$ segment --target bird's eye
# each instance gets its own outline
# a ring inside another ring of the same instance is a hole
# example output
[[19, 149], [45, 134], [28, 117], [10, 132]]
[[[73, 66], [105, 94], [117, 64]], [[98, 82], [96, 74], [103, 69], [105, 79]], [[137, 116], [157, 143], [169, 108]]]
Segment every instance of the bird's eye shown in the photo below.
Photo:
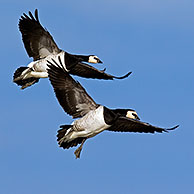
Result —
[[137, 115], [134, 113], [131, 114], [136, 118], [137, 118]]

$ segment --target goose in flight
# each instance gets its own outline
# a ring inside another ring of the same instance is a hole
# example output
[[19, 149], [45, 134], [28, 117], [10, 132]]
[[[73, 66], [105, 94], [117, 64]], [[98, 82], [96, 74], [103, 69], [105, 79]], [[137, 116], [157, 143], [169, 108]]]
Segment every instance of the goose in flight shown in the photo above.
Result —
[[34, 16], [29, 11], [29, 16], [24, 13], [21, 17], [19, 21], [19, 29], [22, 35], [22, 39], [26, 50], [29, 57], [33, 57], [33, 62], [29, 63], [26, 67], [19, 67], [15, 72], [13, 77], [13, 81], [23, 89], [32, 85], [38, 82], [40, 78], [48, 78], [47, 67], [47, 60], [53, 59], [57, 60], [58, 56], [65, 58], [64, 68], [71, 74], [86, 78], [101, 79], [109, 80], [118, 79], [123, 79], [129, 76], [131, 72], [130, 72], [123, 76], [119, 77], [115, 76], [105, 73], [105, 69], [103, 70], [99, 70], [83, 62], [92, 63], [103, 63], [97, 56], [93, 55], [74, 55], [59, 49], [53, 38], [47, 30], [40, 24], [38, 16], [38, 12], [36, 8]]
[[105, 130], [111, 131], [126, 132], [153, 133], [158, 132], [158, 133], [167, 132], [174, 129], [178, 127], [178, 125], [174, 127], [170, 128], [162, 128], [155, 126], [149, 124], [144, 122], [141, 122], [135, 110], [131, 109], [110, 109], [105, 106], [97, 104], [89, 95], [79, 82], [75, 81], [67, 72], [63, 66], [61, 59], [60, 58], [58, 63], [54, 60], [48, 61], [48, 73], [49, 79], [53, 87], [56, 96], [60, 104], [66, 113], [70, 115], [74, 118], [78, 118], [70, 125], [61, 125], [57, 135], [58, 139], [57, 139], [59, 146], [65, 149], [81, 144], [79, 148], [74, 152], [76, 157], [79, 158], [84, 143], [87, 139], [95, 136]]

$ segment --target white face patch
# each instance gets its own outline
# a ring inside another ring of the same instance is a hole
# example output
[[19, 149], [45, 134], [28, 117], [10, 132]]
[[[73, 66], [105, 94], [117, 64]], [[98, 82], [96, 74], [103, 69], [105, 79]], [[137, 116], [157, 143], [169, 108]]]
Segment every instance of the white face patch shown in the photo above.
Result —
[[137, 111], [127, 111], [126, 117], [133, 119], [138, 119], [139, 118], [136, 112]]
[[89, 58], [88, 62], [91, 63], [98, 63], [99, 59], [97, 56], [89, 56]]

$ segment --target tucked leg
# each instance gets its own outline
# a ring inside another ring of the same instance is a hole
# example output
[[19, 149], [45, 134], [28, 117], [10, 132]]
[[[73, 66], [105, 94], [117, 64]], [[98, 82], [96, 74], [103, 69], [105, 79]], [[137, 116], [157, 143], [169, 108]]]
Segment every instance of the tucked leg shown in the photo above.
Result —
[[76, 149], [74, 153], [76, 157], [77, 158], [75, 159], [80, 158], [80, 154], [82, 150], [83, 145], [86, 140], [87, 139], [83, 139], [83, 140], [80, 146]]

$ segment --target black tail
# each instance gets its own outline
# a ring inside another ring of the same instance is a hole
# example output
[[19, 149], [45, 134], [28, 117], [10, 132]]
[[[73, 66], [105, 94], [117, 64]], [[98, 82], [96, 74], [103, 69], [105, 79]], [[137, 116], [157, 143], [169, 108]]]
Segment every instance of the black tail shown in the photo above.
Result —
[[59, 146], [65, 148], [63, 149], [68, 149], [68, 148], [76, 146], [79, 144], [81, 144], [84, 138], [80, 137], [80, 138], [73, 139], [72, 141], [68, 141], [68, 140], [69, 139], [65, 138], [65, 135], [68, 129], [72, 127], [72, 125], [61, 125], [60, 128], [62, 129], [58, 130], [57, 139]]
[[19, 67], [14, 73], [13, 78], [13, 82], [18, 83], [14, 80], [19, 77], [20, 77], [23, 71], [29, 68], [27, 67]]
[[36, 83], [39, 81], [39, 78], [35, 78], [33, 77], [25, 79], [21, 79], [23, 78], [16, 80], [16, 79], [20, 77], [23, 71], [29, 68], [30, 67], [19, 67], [14, 73], [13, 78], [13, 82], [20, 86], [22, 86], [21, 89], [23, 89]]

